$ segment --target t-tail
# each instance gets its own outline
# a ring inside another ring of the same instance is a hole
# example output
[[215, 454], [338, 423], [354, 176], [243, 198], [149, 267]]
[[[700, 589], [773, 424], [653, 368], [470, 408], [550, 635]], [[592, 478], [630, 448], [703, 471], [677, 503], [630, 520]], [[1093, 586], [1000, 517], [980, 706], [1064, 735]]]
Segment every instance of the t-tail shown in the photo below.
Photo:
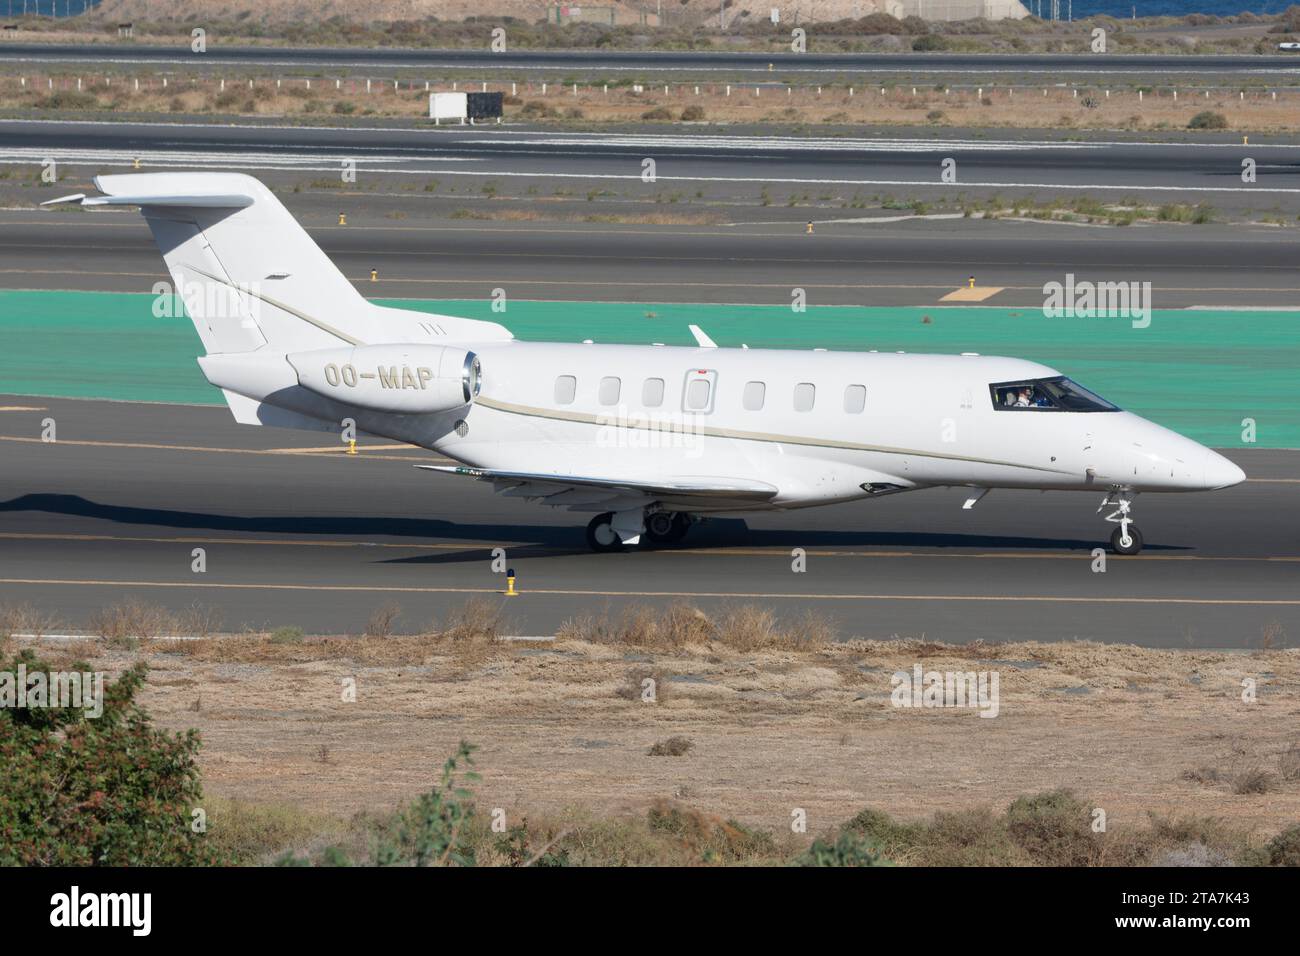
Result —
[[[496, 323], [381, 306], [364, 299], [264, 183], [244, 174], [178, 172], [99, 176], [93, 182], [103, 196], [73, 195], [50, 203], [78, 202], [85, 206], [138, 205], [207, 354], [198, 361], [208, 381], [221, 388], [237, 420], [246, 423], [337, 431], [341, 416], [356, 406], [360, 428], [367, 413], [426, 414], [465, 402], [464, 390], [477, 388], [477, 369], [471, 348], [476, 343], [511, 339], [510, 331]], [[362, 379], [358, 368], [383, 372]]]

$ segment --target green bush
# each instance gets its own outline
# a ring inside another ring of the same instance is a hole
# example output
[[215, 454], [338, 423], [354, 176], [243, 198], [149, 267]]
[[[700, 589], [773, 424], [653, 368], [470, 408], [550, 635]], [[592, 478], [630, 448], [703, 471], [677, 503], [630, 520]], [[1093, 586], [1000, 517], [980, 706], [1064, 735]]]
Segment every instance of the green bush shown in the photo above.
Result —
[[812, 867], [867, 867], [892, 865], [878, 850], [875, 844], [868, 839], [850, 830], [843, 829], [834, 843], [819, 838], [801, 855], [795, 860], [797, 866]]
[[[105, 866], [166, 866], [220, 863], [202, 833], [194, 833], [192, 811], [203, 803], [197, 758], [200, 743], [196, 730], [175, 734], [152, 727], [149, 714], [134, 701], [146, 678], [146, 665], [137, 663], [113, 682], [104, 682], [102, 713], [94, 718], [81, 707], [0, 707], [0, 865]], [[29, 674], [55, 669], [27, 649], [10, 658], [0, 657], [0, 672], [15, 673], [22, 663]], [[57, 669], [89, 673], [89, 664], [77, 662]]]
[[936, 34], [924, 34], [916, 38], [911, 45], [914, 52], [935, 52], [947, 50], [949, 45], [943, 36]]
[[1018, 798], [1006, 810], [1006, 826], [1012, 841], [1028, 853], [1035, 864], [1055, 866], [1084, 866], [1094, 862], [1100, 843], [1098, 836], [1091, 830], [1091, 808], [1069, 790], [1061, 789]]
[[1218, 130], [1227, 129], [1229, 124], [1225, 115], [1216, 111], [1205, 110], [1194, 115], [1188, 122], [1188, 128], [1198, 130]]
[[269, 641], [274, 644], [295, 644], [304, 642], [304, 632], [301, 627], [293, 626], [282, 626], [274, 629], [269, 636]]
[[[462, 740], [455, 754], [445, 761], [439, 782], [377, 828], [369, 864], [381, 866], [474, 866], [476, 862], [471, 832], [474, 815], [471, 793], [463, 784], [479, 780], [478, 774], [472, 771], [474, 746]], [[326, 866], [350, 866], [354, 861], [338, 846], [329, 846], [323, 852], [318, 864]], [[308, 866], [313, 864], [311, 857], [300, 857], [289, 852], [275, 861], [278, 866]]]
[[1267, 844], [1268, 863], [1273, 866], [1300, 867], [1300, 823], [1290, 827], [1280, 833]]
[[37, 108], [52, 109], [93, 109], [98, 107], [98, 98], [93, 94], [88, 92], [68, 90], [54, 92], [36, 101]]

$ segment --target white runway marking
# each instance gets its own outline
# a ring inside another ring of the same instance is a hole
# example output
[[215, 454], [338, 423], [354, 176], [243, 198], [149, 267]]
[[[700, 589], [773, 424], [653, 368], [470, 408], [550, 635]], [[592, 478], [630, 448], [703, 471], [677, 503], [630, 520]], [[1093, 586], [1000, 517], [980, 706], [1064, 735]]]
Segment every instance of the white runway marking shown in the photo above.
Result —
[[[566, 144], [586, 146], [603, 141], [613, 145], [712, 146], [752, 149], [837, 147], [841, 149], [896, 149], [903, 152], [928, 146], [935, 149], [1093, 149], [1107, 147], [1168, 149], [1242, 149], [1241, 143], [1195, 141], [1177, 142], [1090, 140], [1083, 143], [1036, 139], [1007, 139], [995, 140], [953, 137], [936, 140], [914, 136], [862, 137], [719, 134], [689, 134], [647, 131], [630, 133], [596, 131], [580, 132], [512, 128], [499, 126], [401, 127], [371, 126], [367, 127], [301, 126], [286, 124], [221, 123], [219, 128], [258, 131], [324, 132], [357, 135], [380, 133], [444, 138], [452, 143], [530, 138], [534, 141], [563, 140]], [[123, 128], [123, 123], [103, 120], [2, 119], [0, 126], [13, 125], [67, 127], [85, 126]], [[131, 128], [166, 129], [199, 129], [211, 132], [212, 124], [199, 122], [150, 121], [129, 123]], [[1300, 150], [1300, 142], [1261, 144], [1251, 148]], [[397, 146], [361, 147], [400, 153], [407, 148]], [[261, 144], [263, 149], [277, 148], [272, 144]]]
[[[813, 185], [942, 187], [958, 190], [972, 188], [1062, 190], [1091, 190], [1132, 192], [1300, 194], [1300, 188], [1249, 186], [1195, 186], [1183, 185], [969, 181], [942, 183], [932, 179], [868, 179], [788, 177], [774, 176], [751, 177], [667, 175], [660, 173], [655, 182]], [[252, 171], [289, 170], [338, 173], [341, 157], [305, 157], [302, 164], [287, 161], [282, 157], [268, 157], [255, 161], [232, 154], [228, 157], [200, 160], [193, 158], [204, 154], [181, 154], [157, 160], [146, 151], [117, 157], [97, 156], [92, 159], [79, 158], [76, 150], [34, 150], [42, 156], [71, 166], [80, 162], [119, 168], [134, 168], [135, 160], [140, 159], [143, 169], [192, 169]], [[620, 174], [581, 172], [548, 172], [499, 170], [369, 166], [362, 157], [347, 157], [357, 159], [358, 169], [373, 173], [419, 176], [473, 176], [481, 178], [559, 179], [594, 181], [642, 181], [638, 173]], [[10, 152], [0, 154], [0, 164], [30, 164], [39, 160], [15, 157]], [[308, 165], [323, 162], [330, 165]]]

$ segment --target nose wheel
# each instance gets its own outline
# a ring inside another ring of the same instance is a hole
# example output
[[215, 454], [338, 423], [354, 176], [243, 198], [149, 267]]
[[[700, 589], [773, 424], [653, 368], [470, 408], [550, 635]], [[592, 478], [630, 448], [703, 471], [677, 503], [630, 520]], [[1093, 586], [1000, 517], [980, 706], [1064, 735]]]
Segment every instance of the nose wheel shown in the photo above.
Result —
[[1123, 528], [1115, 528], [1110, 537], [1111, 548], [1116, 554], [1125, 555], [1135, 555], [1141, 551], [1143, 544], [1143, 538], [1139, 530], [1134, 526], [1130, 524], [1126, 532]]
[[1109, 522], [1117, 523], [1119, 527], [1115, 528], [1110, 537], [1110, 544], [1113, 551], [1120, 555], [1136, 555], [1143, 549], [1143, 537], [1131, 518], [1131, 510], [1134, 493], [1127, 491], [1117, 491], [1108, 494], [1099, 507], [1098, 512], [1112, 505], [1116, 508], [1104, 518]]

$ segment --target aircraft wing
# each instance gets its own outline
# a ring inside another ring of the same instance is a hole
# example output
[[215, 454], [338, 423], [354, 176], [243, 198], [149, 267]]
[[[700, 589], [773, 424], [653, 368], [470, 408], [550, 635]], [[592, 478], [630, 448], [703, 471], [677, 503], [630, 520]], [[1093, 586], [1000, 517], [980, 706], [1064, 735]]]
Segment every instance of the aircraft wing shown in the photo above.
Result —
[[417, 465], [420, 469], [493, 481], [496, 491], [511, 496], [542, 499], [548, 504], [589, 508], [595, 505], [616, 501], [629, 506], [629, 499], [660, 500], [704, 504], [711, 502], [764, 502], [775, 496], [779, 490], [776, 486], [756, 480], [712, 477], [684, 477], [665, 481], [491, 470], [460, 466]]

